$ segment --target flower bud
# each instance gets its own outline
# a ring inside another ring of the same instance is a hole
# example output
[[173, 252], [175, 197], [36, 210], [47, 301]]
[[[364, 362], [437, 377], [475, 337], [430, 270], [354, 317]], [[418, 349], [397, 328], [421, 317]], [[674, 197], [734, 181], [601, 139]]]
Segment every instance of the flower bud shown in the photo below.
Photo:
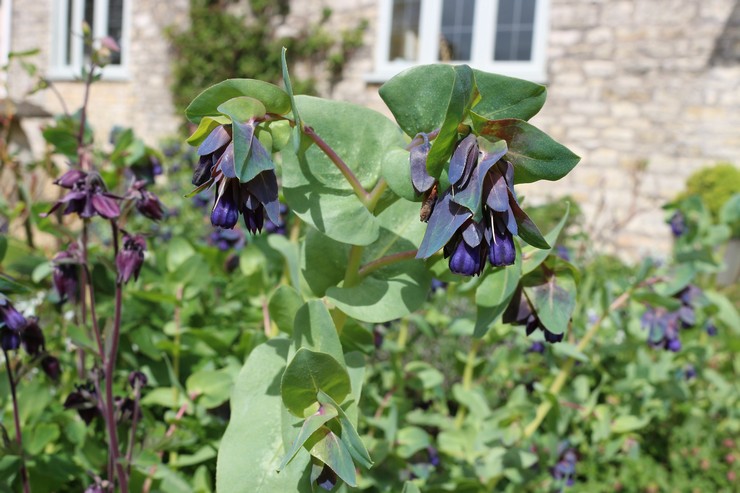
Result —
[[58, 380], [61, 374], [61, 368], [59, 360], [53, 356], [47, 355], [42, 359], [41, 363], [41, 367], [44, 372], [48, 377], [54, 381]]
[[479, 275], [482, 270], [483, 264], [480, 253], [481, 246], [473, 247], [469, 246], [464, 240], [460, 240], [449, 260], [449, 268], [454, 273], [468, 276]]
[[27, 325], [21, 332], [21, 338], [25, 351], [31, 356], [36, 356], [45, 350], [45, 341], [44, 336], [38, 324], [38, 317], [29, 317]]
[[132, 388], [136, 388], [137, 384], [141, 388], [147, 385], [148, 381], [147, 376], [143, 372], [139, 371], [132, 371], [128, 377], [128, 383]]
[[123, 246], [116, 258], [116, 264], [118, 272], [117, 282], [126, 284], [132, 276], [137, 279], [144, 260], [144, 252], [146, 249], [146, 240], [140, 235], [130, 235], [126, 234], [123, 238]]

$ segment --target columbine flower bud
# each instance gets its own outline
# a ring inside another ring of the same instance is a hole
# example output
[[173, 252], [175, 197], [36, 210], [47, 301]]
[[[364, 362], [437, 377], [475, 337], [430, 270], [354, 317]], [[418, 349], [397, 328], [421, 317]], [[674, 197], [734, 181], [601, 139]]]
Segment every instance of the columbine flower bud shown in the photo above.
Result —
[[61, 374], [61, 368], [59, 360], [55, 356], [46, 355], [41, 361], [41, 367], [44, 372], [48, 377], [54, 381], [58, 380]]
[[128, 377], [128, 383], [132, 388], [136, 388], [137, 383], [140, 388], [146, 386], [148, 382], [148, 378], [143, 372], [139, 371], [132, 371]]
[[137, 279], [144, 260], [144, 253], [146, 249], [146, 240], [140, 235], [130, 235], [126, 234], [123, 238], [123, 246], [116, 258], [116, 264], [118, 272], [118, 277], [117, 282], [125, 284], [129, 281], [132, 276]]
[[146, 182], [141, 180], [134, 183], [127, 195], [135, 200], [136, 209], [144, 216], [155, 221], [161, 220], [163, 218], [164, 214], [162, 203], [156, 195], [146, 189]]

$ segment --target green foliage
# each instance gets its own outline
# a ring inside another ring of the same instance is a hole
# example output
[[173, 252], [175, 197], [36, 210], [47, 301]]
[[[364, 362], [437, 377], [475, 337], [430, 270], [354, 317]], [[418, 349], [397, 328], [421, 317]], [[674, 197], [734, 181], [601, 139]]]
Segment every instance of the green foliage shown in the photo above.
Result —
[[[290, 11], [290, 0], [273, 1], [253, 0], [248, 1], [250, 15], [237, 15], [227, 3], [210, 0], [190, 0], [189, 27], [184, 30], [172, 25], [166, 32], [175, 49], [173, 96], [176, 107], [185, 108], [195, 96], [218, 81], [243, 77], [258, 78], [264, 81], [276, 83], [281, 80], [280, 59], [280, 47], [288, 47], [293, 63], [303, 60], [315, 65], [326, 60], [326, 71], [333, 80], [340, 78], [344, 67], [356, 49], [361, 46], [363, 33], [367, 26], [366, 21], [361, 21], [357, 27], [337, 33], [328, 27], [332, 15], [330, 10], [326, 11], [318, 24], [313, 24], [293, 37], [275, 37], [275, 31], [285, 23]], [[316, 80], [311, 76], [294, 82], [298, 93], [315, 93]]]
[[735, 165], [728, 163], [721, 163], [714, 166], [700, 169], [694, 172], [688, 179], [686, 183], [686, 190], [681, 195], [681, 197], [686, 197], [698, 194], [714, 218], [718, 219], [723, 206], [728, 202], [733, 195], [740, 193], [740, 169]]

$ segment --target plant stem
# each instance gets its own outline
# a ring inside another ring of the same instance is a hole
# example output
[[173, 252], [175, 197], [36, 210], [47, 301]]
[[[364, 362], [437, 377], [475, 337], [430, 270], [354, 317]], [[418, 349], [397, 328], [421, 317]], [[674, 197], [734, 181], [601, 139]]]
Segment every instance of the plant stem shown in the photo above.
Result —
[[322, 139], [316, 133], [310, 126], [304, 126], [303, 131], [306, 135], [314, 141], [314, 142], [335, 165], [343, 175], [363, 204], [367, 205], [370, 194], [363, 188], [355, 174], [334, 150]]
[[[615, 299], [607, 309], [593, 325], [589, 329], [576, 347], [576, 352], [583, 352], [597, 332], [604, 320], [608, 317], [610, 313], [622, 307], [629, 299], [635, 287], [632, 287]], [[532, 436], [542, 423], [553, 406], [552, 400], [545, 400], [537, 408], [535, 417], [525, 428], [522, 437], [526, 439]], [[576, 359], [570, 356], [548, 389], [548, 393], [557, 396], [565, 384], [575, 364]]]
[[91, 65], [85, 81], [85, 88], [82, 106], [80, 110], [80, 126], [77, 138], [78, 158], [80, 168], [84, 170], [86, 168], [83, 164], [86, 160], [85, 158], [84, 160], [85, 148], [84, 140], [87, 116], [87, 109], [91, 87], [94, 80], [96, 64], [92, 63]]
[[126, 455], [127, 471], [130, 474], [134, 445], [136, 436], [136, 432], [140, 411], [141, 385], [140, 381], [138, 378], [134, 380], [134, 405], [129, 442], [128, 442]]
[[[116, 279], [115, 292], [115, 303], [114, 320], [108, 354], [104, 356], [105, 371], [104, 375], [105, 381], [105, 405], [109, 438], [109, 453], [115, 468], [121, 493], [128, 493], [128, 480], [126, 468], [120, 461], [120, 451], [115, 420], [113, 386], [113, 379], [120, 335], [122, 304], [122, 293], [123, 287], [120, 281]], [[111, 221], [114, 252], [118, 253], [118, 229], [115, 221]]]
[[5, 359], [6, 369], [8, 377], [13, 407], [13, 414], [16, 436], [16, 440], [21, 458], [21, 466], [20, 470], [23, 489], [24, 493], [30, 493], [30, 485], [25, 463], [25, 454], [23, 450], [21, 428], [16, 390], [16, 384], [13, 375], [9, 357], [7, 351], [3, 350], [3, 354]]
[[[468, 353], [463, 373], [462, 386], [464, 390], [470, 390], [472, 387], [472, 380], [478, 352], [483, 343], [482, 339], [477, 338], [472, 341], [470, 349]], [[462, 426], [467, 413], [467, 408], [461, 406], [456, 415], [455, 424], [455, 429], [460, 429]]]
[[375, 186], [372, 191], [370, 191], [365, 202], [365, 205], [369, 212], [373, 212], [378, 202], [387, 188], [388, 184], [384, 178], [380, 178]]
[[416, 254], [418, 250], [409, 250], [400, 252], [382, 257], [368, 263], [359, 268], [358, 273], [358, 277], [363, 278], [375, 271], [386, 266], [409, 259], [415, 258]]

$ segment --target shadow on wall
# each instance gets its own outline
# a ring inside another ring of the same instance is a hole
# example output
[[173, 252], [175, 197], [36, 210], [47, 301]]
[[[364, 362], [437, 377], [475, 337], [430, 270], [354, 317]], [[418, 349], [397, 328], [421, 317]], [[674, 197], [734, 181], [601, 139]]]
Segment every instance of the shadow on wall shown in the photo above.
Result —
[[736, 0], [733, 10], [728, 19], [723, 30], [717, 39], [711, 56], [709, 60], [709, 66], [730, 66], [740, 63], [740, 0]]

